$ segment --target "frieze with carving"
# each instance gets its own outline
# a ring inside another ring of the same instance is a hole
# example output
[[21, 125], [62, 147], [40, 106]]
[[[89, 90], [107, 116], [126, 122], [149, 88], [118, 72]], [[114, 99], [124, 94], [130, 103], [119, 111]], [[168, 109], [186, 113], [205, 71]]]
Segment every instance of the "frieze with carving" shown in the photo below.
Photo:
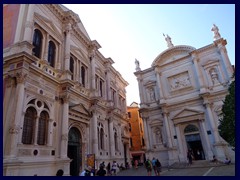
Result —
[[190, 78], [188, 72], [184, 72], [184, 73], [179, 74], [168, 78], [168, 79], [170, 86], [171, 90], [176, 90], [188, 87], [192, 87], [191, 86]]

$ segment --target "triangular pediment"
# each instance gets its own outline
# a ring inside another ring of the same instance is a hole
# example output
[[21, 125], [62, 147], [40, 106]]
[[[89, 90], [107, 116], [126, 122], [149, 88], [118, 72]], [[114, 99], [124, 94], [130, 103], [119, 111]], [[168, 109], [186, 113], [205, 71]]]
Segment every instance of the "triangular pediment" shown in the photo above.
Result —
[[88, 111], [86, 107], [81, 103], [76, 104], [71, 102], [69, 104], [69, 109], [77, 113], [78, 114], [83, 114], [87, 116], [90, 116], [90, 111]]
[[152, 86], [156, 84], [156, 81], [151, 80], [147, 81], [144, 85], [145, 86]]
[[159, 119], [155, 119], [153, 120], [148, 124], [152, 127], [155, 126], [159, 126], [163, 124], [163, 121]]
[[200, 111], [187, 108], [185, 109], [184, 109], [177, 113], [173, 118], [174, 119], [178, 119], [192, 116], [201, 115], [205, 112]]
[[55, 34], [60, 37], [61, 37], [61, 33], [60, 31], [54, 24], [51, 20], [46, 17], [43, 16], [35, 12], [35, 16], [38, 21], [40, 21], [41, 24], [39, 25], [45, 25], [44, 29], [45, 28], [47, 28], [51, 31], [55, 33], [53, 34]]
[[87, 60], [88, 58], [89, 57], [85, 54], [83, 53], [85, 52], [81, 51], [81, 49], [75, 46], [71, 45], [70, 47], [71, 51], [72, 52], [80, 56], [80, 58]]

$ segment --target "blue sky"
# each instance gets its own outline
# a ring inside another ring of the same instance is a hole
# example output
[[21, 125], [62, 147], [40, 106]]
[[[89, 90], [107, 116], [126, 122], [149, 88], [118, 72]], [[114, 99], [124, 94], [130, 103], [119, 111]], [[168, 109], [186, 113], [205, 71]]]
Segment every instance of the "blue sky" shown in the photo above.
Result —
[[170, 36], [174, 45], [189, 45], [198, 48], [205, 46], [213, 42], [213, 33], [211, 30], [213, 23], [217, 25], [220, 33], [223, 38], [227, 40], [227, 46], [226, 46], [231, 63], [235, 65], [235, 4], [194, 4], [190, 5], [184, 4], [111, 4], [78, 4], [64, 5], [78, 14], [91, 40], [97, 40], [102, 48], [98, 50], [107, 58], [111, 57], [115, 63], [113, 65], [122, 75], [129, 84], [127, 88], [127, 105], [130, 105], [133, 101], [140, 103], [137, 80], [133, 73], [135, 72], [135, 58], [140, 61], [140, 66], [142, 70], [149, 68], [156, 57], [163, 51], [167, 49], [166, 41], [164, 40], [163, 33]]

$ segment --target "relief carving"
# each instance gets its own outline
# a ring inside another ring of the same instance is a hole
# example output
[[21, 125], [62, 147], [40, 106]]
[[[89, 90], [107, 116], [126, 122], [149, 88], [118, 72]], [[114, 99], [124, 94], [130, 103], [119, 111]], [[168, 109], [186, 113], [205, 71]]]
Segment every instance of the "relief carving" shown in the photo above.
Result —
[[15, 124], [13, 125], [9, 128], [9, 133], [12, 134], [18, 134], [20, 130], [20, 126]]
[[189, 75], [186, 71], [185, 73], [180, 74], [176, 76], [171, 77], [169, 80], [170, 85], [171, 89], [171, 90], [175, 90], [191, 86]]

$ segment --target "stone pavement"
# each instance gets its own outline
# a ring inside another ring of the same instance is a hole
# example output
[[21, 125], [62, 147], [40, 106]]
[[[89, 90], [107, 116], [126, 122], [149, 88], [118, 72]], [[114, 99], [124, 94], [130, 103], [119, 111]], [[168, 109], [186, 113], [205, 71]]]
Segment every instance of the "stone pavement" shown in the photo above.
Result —
[[[204, 161], [200, 162], [200, 161], [192, 164], [191, 166], [187, 165], [176, 165], [169, 167], [163, 167], [162, 169], [161, 176], [235, 176], [235, 164], [226, 165], [218, 163], [219, 164], [211, 163], [207, 162], [209, 161]], [[133, 168], [126, 170], [125, 170], [118, 172], [116, 176], [147, 176], [147, 172], [144, 166], [141, 166], [137, 169]], [[155, 176], [154, 172], [152, 170], [152, 176]]]

